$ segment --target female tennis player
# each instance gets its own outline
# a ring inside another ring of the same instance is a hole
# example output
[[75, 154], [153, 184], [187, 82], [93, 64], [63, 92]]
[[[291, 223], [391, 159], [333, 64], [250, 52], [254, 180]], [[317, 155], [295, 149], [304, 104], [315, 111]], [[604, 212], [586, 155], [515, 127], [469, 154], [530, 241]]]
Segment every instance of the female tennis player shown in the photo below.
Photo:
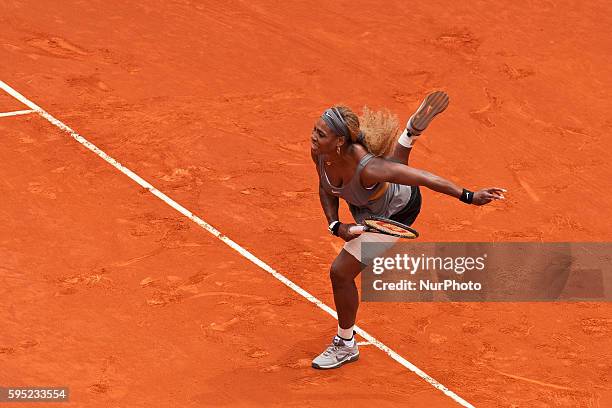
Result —
[[359, 301], [357, 288], [354, 280], [364, 267], [361, 262], [361, 244], [365, 242], [395, 242], [398, 238], [370, 232], [355, 234], [348, 231], [357, 224], [340, 222], [338, 214], [340, 197], [348, 203], [355, 222], [361, 224], [365, 218], [374, 216], [387, 218], [410, 226], [419, 214], [421, 206], [420, 186], [454, 197], [468, 204], [483, 205], [495, 200], [504, 199], [502, 188], [487, 188], [474, 192], [461, 188], [453, 183], [429, 172], [408, 166], [408, 160], [414, 143], [436, 115], [444, 111], [448, 105], [449, 99], [445, 93], [437, 91], [427, 96], [415, 113], [411, 116], [403, 133], [397, 139], [397, 120], [388, 112], [373, 112], [365, 108], [361, 119], [346, 106], [335, 106], [325, 111], [315, 124], [311, 138], [311, 154], [319, 175], [319, 194], [322, 207], [328, 222], [330, 232], [346, 241], [342, 250], [331, 265], [330, 275], [338, 318], [338, 331], [331, 344], [326, 350], [312, 361], [312, 367], [319, 369], [331, 369], [359, 359], [358, 347], [354, 337], [354, 328]]

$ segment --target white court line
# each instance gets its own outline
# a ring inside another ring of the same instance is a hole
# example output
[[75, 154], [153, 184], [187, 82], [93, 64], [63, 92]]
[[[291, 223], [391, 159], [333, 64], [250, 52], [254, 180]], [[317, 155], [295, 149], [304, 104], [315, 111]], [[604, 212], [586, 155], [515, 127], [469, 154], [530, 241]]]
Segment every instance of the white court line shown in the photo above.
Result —
[[29, 114], [35, 112], [35, 110], [21, 110], [17, 111], [7, 112], [0, 113], [0, 117], [8, 117], [13, 116], [24, 115]]
[[[236, 243], [209, 224], [158, 190], [152, 185], [108, 155], [69, 127], [26, 98], [4, 82], [0, 80], [0, 88], [36, 112], [45, 119], [68, 134], [80, 143], [134, 181], [180, 213], [216, 237], [246, 258], [273, 276], [287, 286], [336, 319], [337, 315], [335, 311], [311, 294], [259, 259], [253, 254]], [[381, 350], [393, 359], [462, 406], [473, 408], [473, 405], [463, 399], [387, 346], [356, 325], [354, 330], [367, 341]]]

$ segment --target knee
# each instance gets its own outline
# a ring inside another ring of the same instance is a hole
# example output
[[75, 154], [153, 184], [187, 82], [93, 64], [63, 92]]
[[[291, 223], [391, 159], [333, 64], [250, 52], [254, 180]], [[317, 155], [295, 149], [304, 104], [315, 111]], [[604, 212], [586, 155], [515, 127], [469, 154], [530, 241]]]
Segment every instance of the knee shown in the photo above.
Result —
[[334, 287], [341, 286], [348, 284], [352, 282], [353, 278], [350, 273], [343, 268], [334, 261], [330, 269], [330, 279]]

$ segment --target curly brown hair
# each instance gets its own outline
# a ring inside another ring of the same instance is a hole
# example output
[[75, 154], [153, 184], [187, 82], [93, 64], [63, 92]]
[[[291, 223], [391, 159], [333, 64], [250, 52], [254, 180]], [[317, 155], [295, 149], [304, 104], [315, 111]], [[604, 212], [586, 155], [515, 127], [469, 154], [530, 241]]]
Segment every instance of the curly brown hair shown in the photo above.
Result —
[[[390, 154], [394, 146], [399, 133], [399, 128], [397, 116], [386, 109], [379, 111], [373, 111], [365, 105], [360, 116], [357, 116], [349, 107], [342, 105], [333, 106], [339, 110], [348, 126], [350, 134], [350, 142], [363, 144], [369, 152], [377, 156], [386, 156]], [[359, 137], [361, 132], [364, 137]]]

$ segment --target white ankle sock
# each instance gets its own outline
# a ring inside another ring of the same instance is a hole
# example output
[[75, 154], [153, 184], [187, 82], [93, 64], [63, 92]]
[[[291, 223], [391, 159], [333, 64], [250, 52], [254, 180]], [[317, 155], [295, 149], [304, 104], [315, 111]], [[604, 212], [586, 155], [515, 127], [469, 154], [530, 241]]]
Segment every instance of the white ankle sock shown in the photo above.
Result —
[[338, 324], [338, 336], [346, 340], [353, 340], [354, 326], [352, 326], [347, 329], [345, 329], [341, 328]]
[[399, 136], [398, 143], [407, 148], [411, 148], [418, 137], [420, 135], [413, 135], [409, 133], [408, 129], [404, 129], [403, 133]]
[[413, 142], [409, 136], [408, 137], [408, 133], [407, 129], [404, 129], [403, 133], [401, 135], [398, 140], [398, 143], [403, 146], [407, 148], [413, 147], [412, 146], [412, 142]]

